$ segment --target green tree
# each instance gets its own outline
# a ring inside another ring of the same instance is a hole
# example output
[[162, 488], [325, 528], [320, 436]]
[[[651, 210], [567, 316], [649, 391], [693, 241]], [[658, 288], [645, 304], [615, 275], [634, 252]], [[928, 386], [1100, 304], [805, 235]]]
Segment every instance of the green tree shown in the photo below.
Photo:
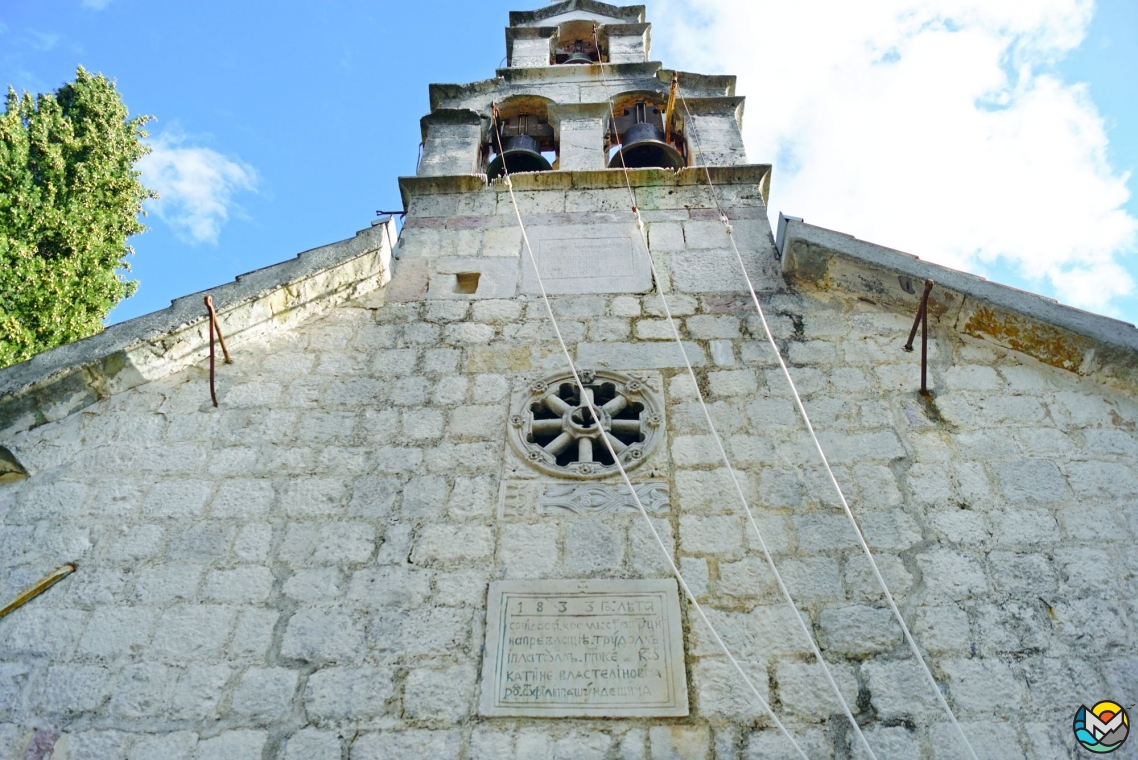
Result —
[[0, 124], [0, 367], [24, 360], [38, 352], [100, 332], [103, 320], [113, 306], [133, 293], [138, 282], [126, 280], [118, 270], [129, 271], [127, 238], [146, 229], [138, 219], [144, 199], [158, 197], [140, 183], [134, 163], [150, 150], [142, 141], [149, 116], [130, 117], [113, 81], [99, 74], [92, 75], [79, 66], [74, 82], [65, 84], [52, 94], [18, 95], [10, 86]]

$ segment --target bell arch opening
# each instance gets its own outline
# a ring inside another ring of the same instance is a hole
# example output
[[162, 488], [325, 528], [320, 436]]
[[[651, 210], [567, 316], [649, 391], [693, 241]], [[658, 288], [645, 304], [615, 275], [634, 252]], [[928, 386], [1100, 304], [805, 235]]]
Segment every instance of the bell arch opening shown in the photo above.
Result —
[[557, 36], [554, 42], [554, 52], [553, 59], [555, 65], [592, 65], [606, 61], [598, 44], [593, 30], [594, 22], [586, 19], [578, 19], [564, 22], [558, 26]]
[[517, 96], [498, 103], [498, 116], [496, 127], [493, 121], [484, 150], [485, 170], [490, 181], [508, 174], [548, 171], [555, 169], [558, 158], [558, 148], [554, 128], [549, 124], [548, 107], [552, 100], [538, 96]]
[[689, 165], [683, 122], [674, 106], [669, 113], [667, 99], [659, 93], [646, 91], [622, 93], [613, 100], [613, 114], [608, 121], [607, 140], [608, 169], [634, 168], [659, 168], [678, 169]]

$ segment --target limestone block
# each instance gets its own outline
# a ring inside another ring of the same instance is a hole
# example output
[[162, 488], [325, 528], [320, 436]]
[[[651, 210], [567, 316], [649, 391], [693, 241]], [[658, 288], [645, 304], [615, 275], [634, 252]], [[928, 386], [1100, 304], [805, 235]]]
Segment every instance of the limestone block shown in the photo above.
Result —
[[995, 605], [984, 605], [976, 609], [978, 653], [985, 656], [1011, 653], [1020, 654], [1032, 651], [1045, 651], [1054, 643], [1050, 618], [1045, 604], [1036, 599], [1029, 602], [1011, 600]]
[[292, 735], [287, 742], [283, 756], [284, 760], [341, 760], [342, 756], [341, 739], [336, 731], [324, 731], [312, 728], [305, 728]]
[[[868, 560], [862, 553], [852, 553], [846, 561], [845, 570], [846, 586], [852, 601], [875, 601], [884, 597], [881, 586], [873, 572]], [[915, 582], [898, 555], [874, 553], [874, 559], [891, 593], [895, 595], [903, 595]]]
[[987, 716], [994, 717], [1005, 715], [1008, 707], [1021, 705], [1025, 697], [1025, 687], [1021, 676], [1012, 666], [992, 657], [984, 658], [956, 659], [943, 662], [941, 667], [948, 677], [948, 695], [956, 709], [964, 715], [978, 718]]
[[732, 342], [728, 340], [711, 340], [709, 346], [713, 363], [718, 366], [729, 367], [735, 365], [734, 347]]
[[[791, 760], [801, 757], [801, 753], [795, 749], [785, 734], [774, 728], [751, 732], [747, 737], [743, 753], [744, 760]], [[820, 730], [804, 728], [796, 725], [789, 728], [794, 741], [809, 757], [825, 758], [837, 756], [834, 747], [826, 733]]]
[[836, 559], [828, 557], [810, 557], [798, 559], [788, 559], [779, 563], [780, 572], [789, 591], [796, 604], [803, 605], [812, 603], [844, 599], [844, 594], [841, 582], [839, 565]]
[[[417, 174], [421, 176], [443, 176], [478, 173], [481, 169], [480, 162], [480, 145], [482, 137], [482, 127], [473, 111], [469, 119], [472, 123], [440, 123], [442, 114], [437, 111], [424, 118], [426, 135], [423, 145], [423, 151]], [[437, 123], [428, 123], [433, 119]]]
[[424, 464], [427, 471], [452, 475], [463, 474], [475, 475], [498, 470], [499, 448], [480, 443], [440, 444], [427, 450]]
[[[675, 465], [689, 467], [693, 466], [722, 464], [723, 458], [713, 436], [689, 436], [677, 436], [672, 443], [672, 457]], [[683, 471], [682, 475], [678, 473], [676, 477], [693, 478], [699, 478], [702, 474], [687, 471]]]
[[426, 519], [435, 520], [443, 515], [450, 487], [446, 479], [438, 475], [412, 477], [404, 487], [401, 513], [406, 520]]
[[[682, 293], [748, 293], [747, 281], [743, 276], [734, 250], [730, 248], [699, 248], [670, 254], [670, 270], [673, 287]], [[780, 286], [781, 277], [773, 265], [774, 258], [767, 249], [756, 255], [748, 250], [741, 251], [747, 274], [755, 290], [760, 293], [772, 291]]]
[[99, 608], [94, 611], [79, 645], [81, 651], [103, 657], [113, 657], [121, 655], [141, 652], [148, 640], [156, 615], [155, 608], [107, 606]]
[[708, 594], [710, 586], [708, 563], [705, 559], [693, 557], [682, 557], [680, 563], [680, 571], [693, 594], [698, 598]]
[[220, 519], [230, 518], [246, 520], [255, 518], [266, 514], [274, 498], [274, 490], [271, 482], [265, 480], [242, 478], [222, 479], [211, 501], [211, 516]]
[[[810, 646], [795, 615], [782, 600], [774, 604], [757, 606], [748, 612], [725, 611], [709, 606], [703, 607], [709, 619], [735, 657], [765, 662], [768, 657], [785, 654], [805, 654], [810, 652]], [[699, 656], [720, 656], [722, 652], [702, 622], [697, 619], [692, 625], [691, 649], [693, 654]]]
[[717, 593], [742, 599], [758, 599], [769, 602], [777, 602], [781, 597], [775, 579], [768, 563], [761, 557], [745, 557], [741, 560], [733, 562], [718, 562], [719, 576], [717, 584]]
[[[877, 760], [912, 760], [923, 756], [919, 737], [911, 730], [902, 726], [887, 727], [883, 726], [872, 726], [863, 729], [863, 734]], [[848, 739], [851, 756], [857, 760], [869, 760], [869, 756], [860, 740], [852, 734]]]
[[457, 408], [452, 415], [449, 433], [454, 437], [499, 439], [505, 428], [507, 412], [506, 407], [499, 405], [470, 405]]
[[214, 571], [207, 576], [202, 589], [202, 597], [209, 601], [237, 604], [254, 604], [266, 601], [271, 593], [273, 577], [269, 568], [262, 566], [249, 566], [223, 571]]
[[613, 316], [629, 318], [636, 318], [641, 316], [641, 306], [640, 299], [632, 296], [616, 296], [610, 303], [609, 310]]
[[[693, 674], [700, 715], [710, 720], [729, 720], [739, 722], [752, 722], [767, 713], [754, 698], [753, 686], [765, 702], [770, 702], [766, 663], [750, 661], [742, 665], [752, 685], [747, 685], [733, 665], [723, 658], [701, 658], [695, 665]], [[652, 758], [707, 758], [709, 739], [706, 728], [685, 729], [680, 727], [661, 726], [650, 729], [649, 737], [652, 744]], [[663, 752], [657, 753], [657, 746], [662, 743]]]
[[392, 606], [396, 607], [417, 608], [429, 597], [432, 572], [410, 566], [396, 565], [373, 568], [364, 568], [355, 572], [352, 576], [346, 593], [347, 599], [365, 608], [372, 609]]
[[577, 348], [577, 360], [581, 366], [618, 370], [643, 369], [657, 369], [673, 367], [684, 367], [684, 354], [693, 367], [703, 366], [706, 360], [702, 349], [697, 344], [685, 341], [683, 355], [676, 343], [622, 343], [618, 342], [598, 343], [578, 343]]
[[[890, 610], [859, 605], [844, 607], [830, 607], [822, 611], [819, 620], [819, 643], [826, 653], [838, 653], [858, 656], [888, 651], [901, 642], [902, 632]], [[967, 621], [965, 617], [965, 634], [967, 634]]]
[[333, 662], [355, 662], [363, 656], [364, 648], [363, 621], [356, 616], [330, 608], [304, 608], [297, 611], [288, 621], [281, 643], [281, 656], [314, 663]]
[[457, 665], [441, 669], [417, 668], [408, 673], [404, 697], [404, 711], [408, 717], [438, 723], [455, 723], [469, 714], [475, 681], [473, 666]]
[[562, 171], [593, 170], [604, 169], [607, 162], [604, 148], [606, 120], [608, 109], [608, 103], [591, 103], [587, 104], [561, 104], [549, 106], [550, 123], [555, 127], [558, 144], [558, 168]]
[[53, 716], [77, 715], [94, 711], [106, 698], [110, 685], [110, 672], [107, 668], [99, 666], [61, 665], [50, 667], [41, 675], [37, 684], [33, 685], [31, 708], [38, 713]]
[[119, 718], [145, 718], [154, 720], [166, 714], [177, 676], [177, 669], [154, 663], [146, 663], [128, 666], [122, 670], [112, 688], [112, 695], [109, 707], [112, 714]]
[[209, 739], [200, 739], [198, 745], [198, 759], [209, 758], [219, 760], [261, 760], [264, 746], [268, 738], [267, 732], [251, 730], [232, 730], [223, 732], [219, 736]]
[[169, 717], [186, 720], [214, 720], [218, 718], [219, 708], [226, 691], [226, 686], [237, 670], [226, 665], [193, 664], [186, 668], [177, 679], [170, 694]]
[[233, 547], [233, 554], [237, 561], [246, 562], [265, 562], [269, 554], [272, 537], [272, 527], [266, 523], [255, 523], [244, 526], [236, 536]]
[[682, 515], [680, 519], [680, 535], [681, 547], [685, 554], [703, 554], [725, 556], [737, 555], [741, 552], [743, 542], [742, 521], [736, 516], [721, 516], [709, 517], [690, 515]]
[[516, 322], [521, 315], [522, 305], [514, 300], [491, 300], [476, 301], [473, 306], [472, 317], [473, 321], [499, 324]]
[[1054, 463], [1046, 460], [1030, 460], [1028, 461], [998, 462], [992, 465], [1006, 497], [1013, 503], [1046, 503], [1066, 498], [1068, 493], [1067, 483]]
[[185, 662], [218, 654], [227, 639], [236, 619], [236, 611], [230, 607], [211, 605], [179, 605], [166, 610], [157, 623], [150, 651], [161, 659]]
[[[718, 396], [752, 396], [758, 391], [758, 379], [752, 370], [727, 370], [707, 373], [712, 394]], [[729, 364], [734, 364], [733, 354], [728, 350]], [[712, 341], [713, 345], [719, 341]]]
[[[821, 665], [815, 660], [808, 662], [782, 662], [775, 667], [775, 676], [778, 686], [780, 700], [784, 708], [802, 720], [817, 722], [843, 712], [841, 702], [826, 677]], [[830, 673], [837, 685], [842, 699], [856, 717], [859, 711], [857, 703], [858, 685], [852, 665], [828, 663]]]
[[515, 579], [549, 577], [556, 566], [559, 555], [556, 532], [547, 524], [511, 524], [502, 526], [500, 533], [499, 561], [504, 564], [507, 578]]
[[625, 552], [623, 532], [619, 532], [596, 518], [571, 521], [566, 527], [565, 531], [563, 564], [568, 577], [596, 577], [611, 576], [622, 564]]
[[242, 612], [235, 627], [233, 640], [230, 649], [233, 657], [259, 659], [264, 657], [271, 643], [273, 632], [279, 615], [276, 611], [268, 610], [247, 609]]
[[[629, 529], [629, 545], [626, 563], [631, 571], [647, 578], [660, 577], [667, 577], [672, 571], [667, 559], [675, 557], [675, 543], [671, 525], [666, 519], [650, 518], [651, 530], [648, 522], [641, 518], [634, 521]], [[660, 541], [664, 544], [664, 550], [660, 548]], [[660, 539], [658, 543], [656, 536]]]
[[514, 757], [514, 737], [511, 731], [491, 726], [479, 726], [474, 729], [470, 741], [470, 760], [501, 760], [505, 758]]
[[643, 340], [674, 340], [674, 335], [671, 324], [667, 320], [645, 319], [641, 319], [636, 322], [635, 332], [638, 339]]
[[910, 659], [900, 660], [871, 660], [861, 665], [861, 674], [869, 689], [871, 701], [880, 716], [886, 719], [897, 719], [937, 713], [941, 708], [919, 664]]
[[[649, 737], [652, 760], [705, 760], [710, 750], [710, 737], [707, 727], [655, 726], [649, 729]], [[709, 680], [714, 676], [708, 675]], [[739, 678], [736, 673], [735, 678]]]
[[987, 578], [980, 563], [974, 558], [962, 553], [948, 549], [935, 549], [916, 556], [916, 560], [924, 578], [927, 589], [931, 596], [957, 600], [983, 595], [989, 591]]
[[423, 607], [411, 611], [403, 617], [400, 628], [401, 644], [394, 649], [408, 657], [438, 657], [466, 650], [471, 635], [472, 625], [472, 612], [469, 608], [449, 607]]
[[191, 731], [177, 731], [172, 733], [144, 735], [135, 740], [127, 756], [127, 760], [194, 760], [194, 753], [198, 743], [198, 734]]
[[665, 296], [661, 295], [645, 297], [643, 307], [646, 316], [665, 317], [664, 305], [665, 300], [672, 317], [683, 317], [696, 313], [698, 306], [698, 302], [695, 297], [680, 293], [673, 293]]
[[418, 537], [412, 553], [412, 561], [416, 564], [446, 564], [488, 558], [493, 552], [494, 541], [491, 529], [481, 526], [471, 526], [431, 525], [423, 528]]
[[386, 702], [395, 695], [395, 673], [390, 667], [363, 666], [359, 667], [332, 667], [319, 670], [309, 676], [304, 697], [306, 711], [310, 718], [320, 722], [330, 722], [373, 718], [387, 713]]
[[290, 710], [293, 697], [296, 691], [299, 677], [298, 671], [281, 668], [260, 668], [254, 667], [248, 669], [242, 676], [232, 698], [232, 708], [235, 713], [252, 718], [271, 719], [287, 714]]

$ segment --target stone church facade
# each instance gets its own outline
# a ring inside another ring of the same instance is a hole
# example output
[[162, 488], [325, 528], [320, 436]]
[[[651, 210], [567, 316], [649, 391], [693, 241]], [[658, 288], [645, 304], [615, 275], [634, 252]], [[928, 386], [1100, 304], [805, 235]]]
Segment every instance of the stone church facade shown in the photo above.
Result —
[[[734, 238], [780, 351], [860, 528], [932, 675], [979, 758], [1079, 757], [1071, 727], [1077, 707], [1109, 699], [1133, 710], [1138, 691], [1138, 330], [787, 217], [772, 232], [766, 208], [771, 166], [748, 163], [739, 131], [744, 107], [732, 77], [673, 72], [650, 60], [645, 7], [570, 0], [510, 17], [507, 68], [473, 85], [433, 85], [418, 176], [401, 178], [406, 224], [383, 220], [353, 237], [210, 290], [233, 363], [217, 362], [217, 407], [209, 393], [209, 332], [201, 293], [0, 373], [0, 605], [66, 562], [76, 570], [0, 620], [0, 757], [21, 760], [370, 760], [425, 759], [755, 760], [801, 757], [869, 758], [843, 711], [844, 700], [878, 759], [969, 756], [906, 642], [804, 426], [734, 254]], [[652, 630], [639, 655], [664, 665], [604, 665], [624, 643], [579, 649], [509, 610], [543, 598], [550, 608], [609, 603], [607, 624]], [[926, 278], [936, 281], [929, 298], [928, 397], [920, 395], [920, 354], [903, 351]], [[673, 578], [672, 563], [756, 690], [750, 690]], [[634, 162], [632, 134], [647, 134], [648, 167], [621, 168], [620, 151]], [[792, 613], [760, 548], [757, 526], [810, 637]], [[542, 664], [542, 657], [593, 657], [585, 675]], [[750, 525], [715, 440], [718, 436], [756, 522]], [[486, 179], [514, 159], [549, 169]], [[810, 642], [816, 642], [843, 699], [830, 688]], [[555, 323], [577, 368], [587, 403], [557, 340]]]

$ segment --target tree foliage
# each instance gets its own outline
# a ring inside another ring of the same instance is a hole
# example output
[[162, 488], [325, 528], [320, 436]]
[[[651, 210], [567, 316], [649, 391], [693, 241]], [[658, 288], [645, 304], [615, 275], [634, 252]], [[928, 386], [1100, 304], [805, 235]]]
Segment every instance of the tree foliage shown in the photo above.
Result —
[[27, 359], [35, 353], [97, 333], [111, 307], [134, 292], [138, 282], [126, 280], [118, 270], [129, 271], [127, 238], [146, 229], [138, 220], [144, 199], [158, 197], [142, 185], [133, 164], [150, 150], [141, 140], [147, 136], [143, 126], [151, 117], [130, 117], [113, 81], [99, 74], [91, 75], [80, 66], [75, 79], [52, 94], [19, 95], [9, 86], [4, 114], [0, 117], [0, 367]]

